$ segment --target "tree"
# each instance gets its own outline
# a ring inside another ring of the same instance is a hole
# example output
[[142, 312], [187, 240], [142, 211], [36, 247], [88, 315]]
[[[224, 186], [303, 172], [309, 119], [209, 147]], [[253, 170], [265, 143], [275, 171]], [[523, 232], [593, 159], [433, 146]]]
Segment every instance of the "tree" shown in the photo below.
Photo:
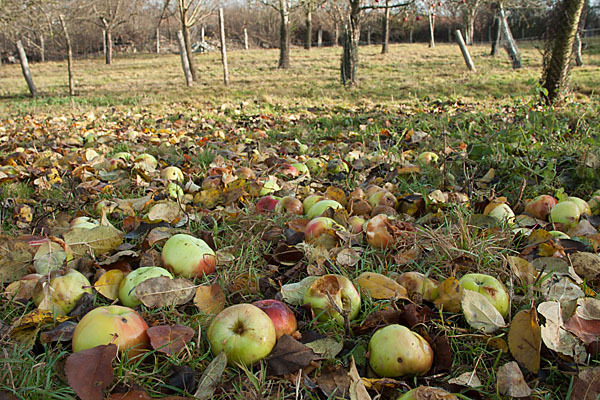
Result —
[[546, 49], [544, 59], [544, 68], [541, 80], [542, 87], [545, 89], [542, 93], [542, 101], [549, 105], [554, 104], [561, 99], [562, 93], [566, 87], [574, 42], [585, 1], [586, 0], [562, 0], [556, 6], [549, 24], [549, 32], [547, 36]]
[[278, 68], [284, 69], [288, 69], [290, 65], [290, 12], [302, 4], [300, 3], [291, 4], [291, 0], [258, 0], [263, 4], [273, 8], [277, 11], [280, 17], [280, 32], [279, 43], [280, 53], [278, 65]]
[[325, 2], [322, 0], [303, 0], [301, 4], [303, 9], [305, 13], [305, 17], [306, 37], [304, 46], [306, 50], [310, 50], [312, 46], [312, 14]]
[[127, 22], [131, 15], [136, 12], [135, 2], [127, 0], [110, 0], [96, 1], [90, 0], [92, 13], [92, 21], [103, 29], [104, 37], [106, 44], [105, 64], [111, 65], [113, 58], [113, 41], [112, 36], [115, 30], [121, 25]]
[[189, 65], [193, 80], [197, 82], [197, 71], [195, 62], [193, 56], [190, 33], [190, 29], [195, 25], [210, 15], [214, 10], [216, 6], [211, 0], [177, 0], [178, 14], [178, 18], [180, 22]]

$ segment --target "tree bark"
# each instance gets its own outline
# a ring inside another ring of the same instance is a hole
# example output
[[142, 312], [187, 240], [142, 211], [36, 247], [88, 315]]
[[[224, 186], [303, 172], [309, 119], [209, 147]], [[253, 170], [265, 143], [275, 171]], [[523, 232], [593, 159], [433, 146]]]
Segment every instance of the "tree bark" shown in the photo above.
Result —
[[279, 10], [281, 18], [280, 31], [280, 54], [278, 68], [282, 69], [286, 69], [290, 68], [290, 26], [288, 4], [288, 0], [279, 0], [280, 4]]
[[566, 85], [569, 71], [569, 67], [573, 46], [585, 0], [565, 0], [556, 7], [562, 7], [562, 12], [560, 25], [556, 29], [556, 34], [551, 44], [551, 48], [548, 62], [545, 64], [542, 79], [542, 85], [545, 89], [547, 93], [542, 93], [542, 99], [545, 103], [550, 105], [555, 103], [561, 99], [563, 91]]
[[182, 23], [182, 33], [184, 41], [187, 59], [188, 59], [188, 63], [192, 77], [192, 81], [197, 81], [197, 74], [195, 62], [193, 55], [191, 44], [191, 40], [190, 35], [189, 28], [186, 23]]
[[430, 36], [429, 45], [430, 49], [435, 47], [435, 26], [434, 28], [435, 21], [435, 17], [432, 11], [430, 9], [428, 13], [429, 30]]
[[193, 78], [190, 67], [185, 42], [182, 31], [177, 31], [177, 40], [179, 48], [182, 65], [187, 86], [190, 87], [193, 85]]
[[576, 65], [580, 67], [584, 65], [583, 63], [582, 54], [582, 46], [581, 37], [579, 32], [578, 31], [575, 37], [574, 48], [574, 49]]
[[110, 28], [109, 28], [107, 29], [106, 30], [106, 56], [105, 63], [108, 65], [112, 65], [113, 59], [113, 55], [112, 36], [112, 32]]
[[475, 71], [475, 67], [471, 57], [468, 50], [467, 46], [464, 41], [460, 30], [456, 30], [455, 32], [457, 40], [458, 43], [462, 53], [464, 59], [467, 66], [471, 71]]
[[318, 48], [320, 48], [322, 47], [323, 29], [320, 25], [317, 34], [317, 44]]
[[339, 23], [336, 21], [334, 24], [334, 35], [333, 46], [339, 46]]
[[389, 0], [385, 0], [385, 5], [386, 7], [384, 11], [382, 27], [383, 39], [381, 53], [384, 54], [388, 53], [389, 38], [390, 28], [390, 15], [391, 11], [389, 7]]
[[38, 93], [34, 83], [32, 77], [30, 69], [28, 62], [27, 56], [23, 47], [21, 40], [18, 40], [16, 44], [17, 49], [19, 56], [22, 72], [28, 86], [30, 93], [32, 97], [36, 97]]
[[159, 54], [160, 54], [160, 29], [158, 26], [156, 29], [156, 44], [155, 42], [156, 48], [156, 53]]
[[467, 13], [467, 17], [465, 41], [467, 45], [473, 45], [474, 39], [474, 27], [476, 12], [477, 11], [474, 7], [473, 9], [468, 11]]
[[39, 38], [40, 40], [40, 54], [41, 62], [45, 62], [45, 41], [44, 36], [42, 33]]
[[312, 46], [312, 11], [309, 4], [308, 6], [307, 4], [306, 15], [305, 25], [306, 27], [306, 33], [305, 46], [304, 46], [306, 50], [311, 50]]
[[219, 8], [219, 13], [218, 11], [219, 19], [219, 25], [220, 35], [221, 49], [222, 61], [224, 76], [224, 84], [227, 85], [229, 84], [229, 78], [227, 58], [226, 45], [225, 30], [224, 21], [223, 8]]
[[70, 96], [75, 96], [75, 89], [73, 68], [72, 45], [69, 33], [63, 15], [59, 15], [59, 18], [64, 36], [65, 37], [65, 41], [67, 52], [67, 66], [68, 72], [69, 92]]
[[513, 69], [518, 69], [522, 68], [522, 65], [520, 53], [509, 26], [507, 20], [502, 4], [500, 4], [499, 7], [500, 22], [502, 31], [505, 41], [505, 48], [510, 58], [512, 63]]
[[248, 39], [248, 35], [247, 28], [244, 28], [244, 49], [247, 51], [249, 48]]
[[201, 27], [201, 42], [204, 43], [205, 41], [205, 27], [203, 24]]
[[367, 28], [367, 45], [371, 46], [371, 28], [369, 25]]
[[357, 74], [358, 56], [358, 45], [360, 37], [360, 5], [358, 1], [353, 1], [351, 4], [351, 10], [349, 19], [344, 27], [343, 42], [344, 49], [341, 64], [341, 77], [343, 84], [351, 86], [358, 84]]
[[102, 31], [103, 43], [103, 56], [106, 60], [107, 54], [107, 45], [106, 34], [106, 30], [104, 30]]
[[500, 45], [501, 34], [501, 30], [500, 25], [501, 25], [499, 12], [497, 12], [492, 26], [491, 41], [491, 49], [490, 56], [496, 56]]

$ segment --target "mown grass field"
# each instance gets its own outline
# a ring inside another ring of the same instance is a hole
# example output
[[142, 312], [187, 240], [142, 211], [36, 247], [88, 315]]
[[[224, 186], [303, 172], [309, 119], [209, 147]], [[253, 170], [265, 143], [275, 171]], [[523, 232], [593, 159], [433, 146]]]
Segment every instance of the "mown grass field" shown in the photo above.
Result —
[[[394, 44], [384, 56], [377, 45], [360, 47], [359, 87], [344, 88], [339, 79], [340, 48], [292, 49], [292, 69], [277, 70], [278, 50], [230, 51], [230, 86], [224, 87], [219, 53], [197, 55], [199, 79], [192, 89], [185, 87], [178, 55], [142, 54], [115, 58], [114, 65], [107, 67], [99, 57], [74, 61], [77, 96], [67, 97], [66, 62], [33, 63], [32, 73], [41, 96], [30, 99], [18, 65], [0, 65], [0, 191], [1, 211], [0, 282], [3, 298], [0, 308], [0, 397], [24, 399], [77, 399], [65, 376], [64, 365], [71, 352], [70, 342], [41, 344], [37, 335], [55, 326], [55, 321], [41, 321], [19, 340], [12, 333], [19, 318], [36, 310], [29, 298], [18, 303], [8, 290], [17, 261], [32, 272], [35, 249], [30, 240], [61, 236], [69, 230], [69, 221], [80, 215], [100, 219], [103, 201], [118, 201], [150, 195], [154, 198], [132, 215], [117, 208], [105, 215], [116, 228], [135, 233], [131, 223], [145, 224], [149, 206], [170, 198], [165, 181], [160, 179], [160, 169], [172, 164], [181, 168], [186, 179], [200, 185], [209, 174], [232, 176], [238, 167], [250, 167], [261, 181], [274, 174], [282, 188], [277, 194], [304, 197], [332, 186], [343, 190], [345, 196], [372, 183], [387, 187], [399, 201], [400, 218], [415, 227], [418, 257], [402, 244], [382, 251], [362, 242], [339, 242], [358, 251], [359, 261], [351, 266], [338, 262], [336, 255], [300, 245], [295, 252], [305, 253], [290, 272], [290, 265], [273, 261], [272, 255], [294, 216], [256, 213], [257, 196], [251, 190], [229, 202], [191, 195], [182, 204], [189, 219], [186, 224], [163, 223], [172, 234], [175, 225], [197, 236], [209, 234], [225, 256], [215, 276], [194, 279], [194, 284], [218, 283], [224, 291], [226, 306], [273, 296], [281, 284], [294, 283], [308, 275], [338, 273], [354, 279], [365, 271], [389, 275], [409, 270], [423, 272], [440, 281], [472, 271], [494, 275], [507, 285], [512, 298], [509, 318], [546, 300], [541, 286], [547, 277], [523, 285], [507, 264], [508, 256], [539, 257], [541, 245], [502, 223], [494, 225], [478, 215], [493, 198], [504, 197], [517, 214], [523, 212], [526, 200], [542, 194], [579, 196], [587, 200], [600, 188], [600, 41], [589, 41], [582, 66], [572, 68], [570, 90], [563, 105], [555, 108], [539, 107], [537, 83], [541, 74], [541, 56], [533, 43], [521, 43], [524, 68], [513, 72], [505, 52], [490, 58], [488, 46], [477, 45], [470, 48], [478, 72], [468, 72], [457, 45], [439, 44], [433, 49], [421, 44]], [[365, 354], [371, 331], [361, 326], [383, 310], [401, 310], [410, 302], [364, 296], [354, 335], [333, 323], [317, 323], [303, 307], [294, 307], [303, 333], [328, 337], [344, 345], [336, 358], [310, 366], [307, 375], [268, 376], [265, 364], [245, 369], [230, 366], [220, 378], [214, 399], [324, 399], [338, 396], [324, 392], [318, 378], [336, 367], [342, 381], [353, 357], [361, 377], [372, 377]], [[421, 378], [407, 377], [369, 390], [372, 397], [395, 399], [410, 386], [443, 386], [459, 394], [459, 398], [502, 399], [497, 380], [498, 368], [516, 357], [506, 350], [508, 327], [486, 335], [469, 326], [460, 312], [441, 312], [430, 302], [422, 303], [434, 310], [433, 317], [416, 328], [432, 337], [446, 336], [452, 354], [449, 367]], [[151, 351], [143, 360], [130, 363], [124, 355], [115, 360], [115, 377], [105, 393], [139, 389], [154, 397], [191, 396], [168, 379], [174, 366], [189, 366], [198, 378], [214, 358], [204, 335], [211, 317], [188, 305], [155, 309], [139, 306], [138, 310], [151, 325], [186, 325], [201, 333], [174, 357]], [[572, 399], [580, 370], [599, 365], [594, 355], [576, 365], [570, 358], [543, 347], [539, 374], [523, 370], [534, 399]], [[351, 170], [339, 174], [323, 168], [307, 180], [296, 181], [277, 169], [278, 162], [302, 161], [312, 157], [325, 162], [346, 159]], [[146, 233], [127, 237], [125, 245], [138, 254], [127, 261], [133, 269], [158, 256], [163, 242], [148, 244]], [[158, 170], [142, 173], [129, 159], [110, 169], [105, 162], [123, 151], [135, 156], [147, 152], [158, 159]], [[438, 204], [427, 196], [436, 190], [467, 194], [470, 204]], [[474, 389], [448, 385], [449, 380], [475, 369], [482, 385]], [[573, 240], [588, 251], [597, 252], [598, 237], [583, 234]], [[426, 150], [438, 154], [439, 162], [414, 168], [418, 155]], [[109, 300], [95, 293], [91, 307], [109, 304]], [[417, 198], [428, 199], [422, 210], [409, 205]], [[17, 242], [29, 257], [14, 259]], [[546, 244], [560, 256], [560, 243], [546, 240]], [[552, 228], [537, 221], [532, 228]], [[94, 260], [103, 262], [113, 251]], [[86, 270], [91, 279], [97, 269]]]

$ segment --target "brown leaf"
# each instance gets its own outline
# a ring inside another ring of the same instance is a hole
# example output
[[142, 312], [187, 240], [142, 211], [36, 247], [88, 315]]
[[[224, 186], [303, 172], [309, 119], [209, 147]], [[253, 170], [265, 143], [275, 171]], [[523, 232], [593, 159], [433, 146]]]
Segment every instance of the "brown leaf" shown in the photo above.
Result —
[[320, 375], [315, 379], [318, 386], [327, 398], [333, 398], [334, 393], [336, 398], [345, 398], [348, 397], [351, 380], [347, 371], [340, 365], [337, 364], [333, 365], [328, 365], [324, 367]]
[[575, 314], [562, 326], [569, 331], [574, 334], [586, 344], [597, 342], [600, 336], [600, 320], [587, 320], [580, 317], [579, 315]]
[[523, 310], [516, 314], [511, 323], [508, 335], [508, 343], [511, 353], [516, 360], [528, 370], [536, 374], [539, 369], [540, 365], [541, 335], [541, 329], [539, 325], [537, 313], [534, 307], [529, 310]]
[[400, 311], [392, 309], [387, 309], [383, 310], [379, 310], [369, 314], [367, 318], [363, 322], [359, 327], [353, 327], [353, 332], [357, 335], [362, 335], [373, 331], [387, 325], [392, 324], [399, 324], [401, 320], [402, 315]]
[[411, 303], [403, 307], [401, 315], [402, 324], [407, 326], [411, 329], [418, 325], [427, 323], [432, 319], [436, 317], [436, 313], [430, 308], [426, 306], [422, 306], [415, 304]]
[[436, 336], [431, 344], [434, 352], [434, 357], [433, 368], [436, 373], [450, 371], [452, 366], [452, 351], [448, 337], [445, 335], [441, 336]]
[[525, 381], [523, 375], [516, 362], [512, 361], [507, 363], [500, 367], [497, 373], [497, 390], [502, 394], [514, 397], [527, 397], [531, 395], [531, 390]]
[[80, 228], [76, 228], [64, 233], [64, 241], [68, 244], [72, 251], [74, 256], [82, 257], [92, 252], [96, 256], [107, 253], [117, 248], [123, 242], [124, 234], [113, 227], [109, 226], [98, 226], [92, 229]]
[[50, 330], [42, 332], [40, 335], [40, 341], [42, 344], [52, 342], [57, 342], [61, 341], [64, 342], [68, 342], [72, 340], [73, 333], [77, 324], [72, 321], [65, 321], [54, 328]]
[[439, 295], [437, 299], [434, 301], [438, 308], [443, 307], [443, 311], [453, 312], [455, 313], [461, 311], [462, 290], [463, 292], [462, 286], [459, 285], [458, 280], [454, 277], [450, 277], [440, 283], [438, 290]]
[[165, 307], [175, 305], [183, 305], [190, 301], [194, 295], [196, 287], [191, 281], [183, 278], [173, 279], [163, 276], [148, 279], [140, 283], [134, 290], [136, 296], [146, 307]]
[[351, 400], [372, 400], [357, 370], [353, 355], [351, 357], [351, 361], [350, 370], [348, 374], [351, 378], [351, 382], [349, 390]]
[[112, 362], [117, 354], [117, 346], [113, 344], [102, 345], [89, 349], [80, 351], [69, 356], [66, 361], [65, 372], [69, 385], [82, 400], [102, 400], [104, 397], [103, 392], [111, 383], [113, 379], [113, 371]]
[[202, 285], [196, 288], [196, 290], [193, 302], [200, 311], [209, 314], [216, 314], [224, 309], [226, 300], [225, 295], [221, 287], [218, 283], [209, 286], [207, 285]]
[[392, 279], [381, 274], [370, 272], [363, 272], [354, 281], [360, 288], [361, 293], [370, 295], [374, 299], [408, 299], [406, 289], [402, 286]]
[[11, 282], [28, 274], [28, 269], [33, 259], [34, 250], [30, 245], [23, 241], [0, 235], [0, 282]]
[[320, 358], [311, 349], [288, 335], [283, 335], [277, 342], [273, 350], [266, 360], [268, 368], [269, 374], [279, 376], [293, 373], [301, 369], [306, 367]]
[[163, 325], [158, 326], [154, 326], [147, 329], [146, 332], [150, 340], [152, 348], [160, 352], [170, 355], [176, 354], [185, 347], [187, 343], [191, 341], [195, 334], [195, 330], [187, 326], [177, 325], [171, 326]]
[[596, 367], [594, 368], [582, 370], [576, 378], [571, 395], [571, 399], [584, 400], [596, 400], [600, 394], [600, 367]]
[[304, 252], [296, 247], [287, 245], [287, 244], [282, 242], [277, 246], [273, 252], [272, 257], [275, 262], [282, 265], [287, 266], [292, 266], [296, 264], [304, 258]]
[[538, 273], [530, 262], [522, 258], [514, 256], [508, 256], [507, 259], [512, 271], [520, 280], [521, 284], [526, 285], [532, 285], [536, 280]]
[[227, 357], [225, 352], [220, 352], [213, 360], [204, 371], [198, 383], [197, 389], [194, 395], [195, 399], [200, 400], [205, 400], [212, 399], [215, 390], [221, 379], [223, 373], [227, 365]]

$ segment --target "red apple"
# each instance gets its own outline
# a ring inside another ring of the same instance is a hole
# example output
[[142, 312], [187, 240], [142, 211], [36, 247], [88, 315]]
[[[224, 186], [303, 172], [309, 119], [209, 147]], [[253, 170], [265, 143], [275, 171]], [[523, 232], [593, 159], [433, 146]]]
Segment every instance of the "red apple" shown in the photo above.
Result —
[[175, 274], [186, 278], [201, 277], [215, 272], [216, 268], [216, 259], [215, 252], [201, 239], [185, 234], [176, 234], [167, 240], [163, 247], [161, 256], [164, 267]]
[[274, 211], [279, 201], [279, 198], [273, 196], [267, 195], [258, 200], [256, 204], [256, 211], [259, 213], [265, 213], [269, 212]]
[[339, 240], [336, 234], [336, 231], [341, 231], [345, 230], [345, 228], [332, 219], [327, 217], [318, 217], [311, 220], [305, 227], [305, 239], [307, 243], [315, 245], [321, 245], [327, 248], [332, 248], [336, 246]]
[[280, 213], [284, 212], [290, 214], [299, 215], [303, 215], [303, 206], [302, 202], [298, 199], [294, 197], [290, 196], [285, 196], [279, 200], [275, 207], [275, 212]]
[[310, 305], [314, 315], [318, 317], [318, 320], [324, 322], [333, 318], [339, 325], [344, 325], [344, 319], [342, 315], [338, 313], [331, 303], [328, 294], [339, 309], [348, 313], [348, 320], [355, 319], [359, 312], [361, 300], [360, 295], [350, 280], [344, 276], [331, 274], [321, 276], [313, 282], [304, 295], [304, 303]]
[[541, 195], [532, 200], [526, 204], [524, 212], [535, 218], [542, 220], [546, 220], [547, 216], [550, 214], [550, 210], [557, 204], [557, 200], [553, 197], [549, 195]]
[[110, 306], [104, 306], [96, 308], [86, 314], [80, 321], [75, 328], [73, 335], [72, 342], [73, 352], [77, 352], [101, 345], [115, 344], [121, 353], [129, 350], [133, 350], [134, 354], [138, 354], [148, 346], [149, 339], [146, 333], [148, 326], [144, 319], [131, 308], [115, 305]]
[[366, 222], [363, 229], [366, 235], [367, 242], [373, 247], [378, 248], [386, 248], [392, 246], [394, 243], [394, 239], [392, 235], [388, 230], [389, 222], [389, 217], [384, 214], [379, 214], [372, 218]]
[[276, 333], [277, 340], [284, 334], [291, 335], [297, 330], [297, 321], [294, 313], [290, 309], [289, 307], [280, 301], [273, 299], [257, 300], [252, 304], [259, 308], [269, 316], [273, 323]]

